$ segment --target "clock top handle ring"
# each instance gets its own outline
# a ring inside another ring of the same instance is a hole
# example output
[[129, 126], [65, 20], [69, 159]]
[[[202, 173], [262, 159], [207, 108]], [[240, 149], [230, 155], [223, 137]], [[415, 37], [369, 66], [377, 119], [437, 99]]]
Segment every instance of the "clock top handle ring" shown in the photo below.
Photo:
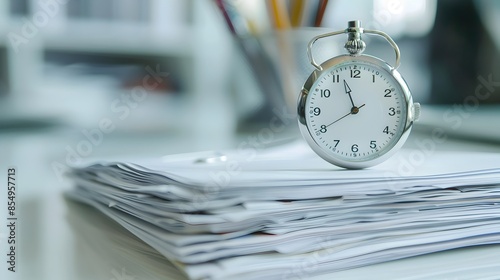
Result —
[[361, 54], [365, 50], [366, 46], [365, 42], [361, 39], [361, 34], [366, 33], [380, 36], [386, 39], [386, 40], [394, 49], [396, 58], [395, 63], [394, 69], [397, 69], [400, 65], [400, 51], [398, 46], [390, 36], [384, 32], [376, 30], [367, 30], [361, 27], [361, 24], [359, 20], [354, 21], [348, 21], [348, 29], [328, 33], [316, 36], [309, 43], [307, 49], [307, 53], [309, 61], [317, 70], [322, 71], [323, 69], [314, 59], [312, 52], [313, 44], [318, 40], [327, 37], [348, 33], [348, 40], [344, 46], [345, 49], [353, 56], [357, 56]]

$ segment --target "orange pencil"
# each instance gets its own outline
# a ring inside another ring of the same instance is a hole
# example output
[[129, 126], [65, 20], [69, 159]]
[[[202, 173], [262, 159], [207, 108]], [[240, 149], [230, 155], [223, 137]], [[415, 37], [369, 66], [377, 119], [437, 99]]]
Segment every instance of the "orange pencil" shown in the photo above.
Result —
[[316, 27], [320, 27], [323, 19], [324, 13], [326, 9], [328, 2], [328, 0], [320, 0], [320, 3], [318, 7], [318, 11], [317, 12], [314, 26]]

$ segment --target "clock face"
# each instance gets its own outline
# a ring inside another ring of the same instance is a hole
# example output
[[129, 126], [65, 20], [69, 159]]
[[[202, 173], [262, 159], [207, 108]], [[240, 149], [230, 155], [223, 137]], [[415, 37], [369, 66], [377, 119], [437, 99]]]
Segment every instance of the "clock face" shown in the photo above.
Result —
[[337, 159], [341, 162], [360, 162], [371, 161], [385, 154], [394, 147], [404, 132], [407, 119], [407, 98], [401, 85], [387, 69], [363, 60], [350, 60], [324, 69], [309, 90], [303, 110], [305, 119], [309, 133], [316, 145], [315, 150], [321, 150], [319, 154], [330, 159]]

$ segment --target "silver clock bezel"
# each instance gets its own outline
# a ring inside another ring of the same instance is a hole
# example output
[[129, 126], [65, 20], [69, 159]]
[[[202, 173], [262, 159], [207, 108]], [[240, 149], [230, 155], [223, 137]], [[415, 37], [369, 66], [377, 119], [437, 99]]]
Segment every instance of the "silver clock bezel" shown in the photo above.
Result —
[[[370, 167], [381, 163], [389, 158], [403, 146], [409, 135], [415, 118], [414, 113], [412, 96], [408, 86], [398, 71], [384, 61], [372, 56], [368, 55], [351, 56], [346, 54], [335, 57], [328, 60], [321, 64], [322, 71], [318, 70], [313, 71], [304, 84], [299, 96], [297, 108], [298, 112], [298, 122], [301, 133], [315, 153], [325, 160], [337, 166], [352, 169], [360, 169]], [[373, 159], [358, 161], [353, 161], [342, 159], [327, 151], [318, 144], [313, 137], [312, 132], [307, 124], [306, 118], [307, 98], [310, 91], [317, 79], [328, 72], [330, 68], [343, 64], [352, 63], [360, 63], [358, 62], [371, 64], [390, 75], [396, 80], [404, 96], [406, 109], [405, 125], [400, 135], [394, 137], [399, 137], [391, 146], [385, 147], [386, 151], [379, 156]]]

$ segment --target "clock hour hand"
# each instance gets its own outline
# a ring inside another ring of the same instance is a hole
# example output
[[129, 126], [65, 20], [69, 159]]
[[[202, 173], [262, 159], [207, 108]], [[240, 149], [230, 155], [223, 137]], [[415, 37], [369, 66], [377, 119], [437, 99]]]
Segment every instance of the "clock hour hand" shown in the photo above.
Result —
[[346, 94], [348, 94], [352, 105], [354, 107], [352, 108], [357, 107], [354, 104], [351, 94], [352, 89], [351, 91], [351, 89], [345, 80], [343, 80], [344, 84], [344, 86]]

